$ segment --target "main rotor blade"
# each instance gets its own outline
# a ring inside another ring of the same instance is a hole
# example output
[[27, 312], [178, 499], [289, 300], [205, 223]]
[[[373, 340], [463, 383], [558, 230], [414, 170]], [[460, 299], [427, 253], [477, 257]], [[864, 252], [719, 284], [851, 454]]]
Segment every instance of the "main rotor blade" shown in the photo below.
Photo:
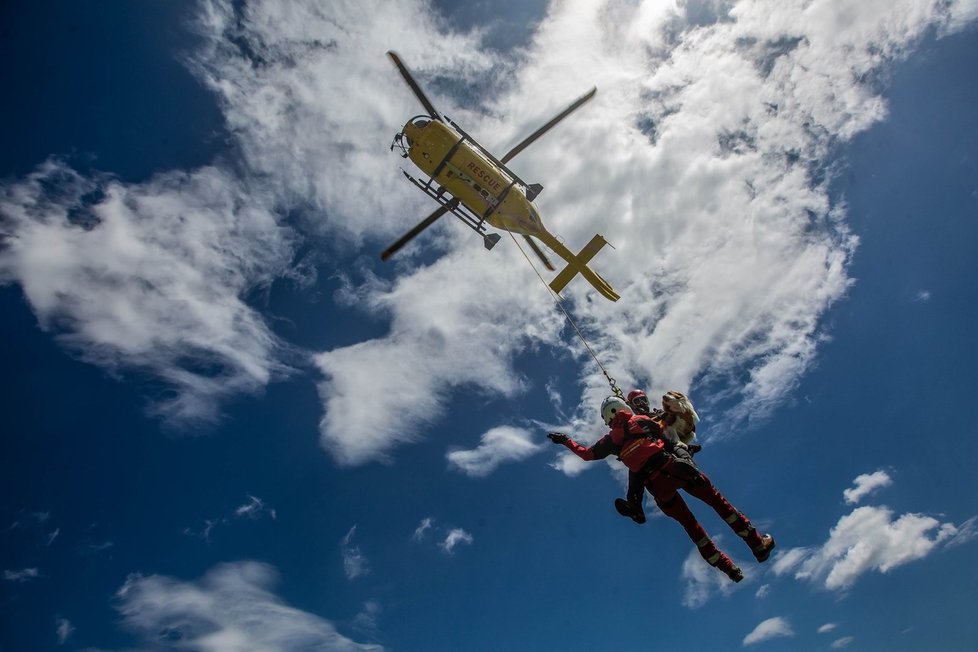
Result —
[[501, 162], [505, 164], [533, 142], [567, 116], [592, 98], [596, 92], [596, 86], [572, 103], [569, 107], [534, 132], [501, 158]]
[[555, 271], [555, 268], [549, 259], [532, 239], [530, 236], [524, 234], [524, 237], [534, 252], [540, 259], [546, 268], [550, 271]]
[[441, 121], [443, 121], [441, 116], [424, 93], [398, 55], [393, 51], [388, 51], [387, 54], [390, 58], [425, 109], [432, 118]]
[[381, 260], [385, 261], [392, 255], [402, 248], [406, 244], [424, 230], [430, 226], [438, 219], [451, 209], [457, 206], [457, 200], [451, 200], [449, 203], [441, 206], [430, 215], [381, 253]]

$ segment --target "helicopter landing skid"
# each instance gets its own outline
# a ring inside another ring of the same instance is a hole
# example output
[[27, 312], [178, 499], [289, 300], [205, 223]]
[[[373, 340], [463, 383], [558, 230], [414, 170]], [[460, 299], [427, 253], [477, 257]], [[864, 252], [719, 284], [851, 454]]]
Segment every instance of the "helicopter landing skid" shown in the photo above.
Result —
[[478, 233], [483, 239], [485, 248], [490, 251], [502, 237], [497, 233], [487, 233], [485, 226], [485, 219], [475, 215], [456, 198], [446, 191], [444, 187], [435, 185], [430, 178], [427, 183], [423, 183], [402, 169], [404, 176], [429, 196], [443, 206], [467, 226]]

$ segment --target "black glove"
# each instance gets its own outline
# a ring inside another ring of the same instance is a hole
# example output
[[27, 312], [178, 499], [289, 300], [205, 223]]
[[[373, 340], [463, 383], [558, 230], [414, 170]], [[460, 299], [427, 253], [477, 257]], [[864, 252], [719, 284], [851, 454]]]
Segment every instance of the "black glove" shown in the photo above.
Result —
[[558, 444], [563, 444], [569, 440], [569, 438], [567, 435], [557, 432], [551, 432], [546, 435], [553, 443]]
[[702, 450], [702, 446], [698, 444], [692, 444], [688, 446], [689, 452], [693, 455], [694, 455]]

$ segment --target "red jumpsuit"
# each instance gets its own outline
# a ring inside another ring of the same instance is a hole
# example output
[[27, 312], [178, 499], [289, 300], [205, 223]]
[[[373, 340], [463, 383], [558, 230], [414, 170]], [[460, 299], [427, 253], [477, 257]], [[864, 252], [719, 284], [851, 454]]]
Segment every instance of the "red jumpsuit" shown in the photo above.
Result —
[[643, 478], [644, 485], [663, 512], [680, 523], [707, 562], [722, 571], [727, 572], [734, 567], [732, 560], [718, 549], [698, 522], [678, 490], [682, 489], [711, 506], [714, 510], [753, 551], [764, 549], [764, 543], [748, 519], [731, 505], [713, 485], [707, 476], [700, 471], [693, 480], [675, 461], [674, 457], [665, 451], [659, 424], [648, 416], [632, 414], [622, 410], [612, 419], [610, 432], [588, 449], [569, 438], [564, 442], [565, 446], [586, 461], [602, 459], [614, 454], [634, 473]]

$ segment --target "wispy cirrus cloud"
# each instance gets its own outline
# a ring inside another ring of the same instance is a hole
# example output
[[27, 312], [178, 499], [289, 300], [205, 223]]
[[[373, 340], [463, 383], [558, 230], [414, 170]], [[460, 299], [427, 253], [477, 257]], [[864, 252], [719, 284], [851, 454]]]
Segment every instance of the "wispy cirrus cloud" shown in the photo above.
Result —
[[245, 302], [244, 296], [284, 271], [290, 263], [294, 234], [279, 224], [260, 188], [244, 183], [220, 166], [162, 173], [140, 184], [125, 184], [109, 176], [85, 177], [57, 159], [50, 159], [24, 180], [0, 185], [0, 283], [19, 283], [41, 327], [76, 355], [113, 373], [147, 372], [165, 384], [170, 397], [155, 400], [153, 409], [179, 425], [215, 420], [222, 400], [241, 393], [257, 393], [274, 377], [289, 372], [280, 359], [280, 344], [260, 315]]
[[424, 517], [412, 535], [412, 540], [416, 541], [420, 541], [424, 540], [428, 532], [432, 527], [435, 520], [431, 517]]
[[445, 553], [450, 555], [454, 553], [456, 548], [462, 544], [472, 544], [474, 541], [474, 537], [462, 528], [453, 528], [446, 536], [439, 546]]
[[241, 505], [234, 510], [235, 517], [255, 519], [267, 514], [273, 520], [277, 518], [277, 513], [275, 509], [267, 505], [264, 501], [257, 497], [249, 494], [247, 502]]
[[443, 527], [435, 526], [435, 518], [426, 516], [412, 534], [412, 540], [418, 543], [425, 542], [431, 535], [438, 548], [448, 555], [452, 555], [458, 546], [464, 544], [470, 544], [474, 543], [474, 537], [462, 528], [451, 526]]
[[203, 524], [197, 527], [190, 527], [184, 528], [184, 534], [199, 537], [208, 543], [211, 543], [211, 535], [214, 529], [219, 526], [226, 526], [236, 519], [257, 520], [267, 516], [272, 520], [277, 519], [277, 511], [260, 498], [249, 493], [245, 502], [232, 510], [227, 515], [223, 515], [212, 518], [204, 519]]
[[116, 595], [116, 609], [121, 613], [123, 626], [139, 636], [146, 650], [175, 646], [190, 649], [259, 649], [271, 652], [301, 649], [313, 649], [334, 652], [380, 652], [383, 648], [379, 645], [360, 643], [340, 634], [332, 622], [314, 614], [290, 606], [273, 592], [278, 576], [274, 568], [265, 564], [250, 561], [217, 565], [200, 579], [187, 581], [160, 575], [131, 575]]
[[69, 620], [65, 618], [59, 617], [55, 619], [55, 628], [57, 639], [59, 645], [64, 645], [75, 631], [75, 628]]
[[340, 550], [345, 574], [348, 580], [352, 580], [370, 573], [370, 569], [368, 560], [359, 547], [353, 543], [357, 527], [355, 524], [341, 540]]
[[31, 567], [18, 570], [4, 570], [3, 575], [4, 579], [11, 582], [22, 583], [30, 581], [41, 577], [40, 573], [37, 567]]

